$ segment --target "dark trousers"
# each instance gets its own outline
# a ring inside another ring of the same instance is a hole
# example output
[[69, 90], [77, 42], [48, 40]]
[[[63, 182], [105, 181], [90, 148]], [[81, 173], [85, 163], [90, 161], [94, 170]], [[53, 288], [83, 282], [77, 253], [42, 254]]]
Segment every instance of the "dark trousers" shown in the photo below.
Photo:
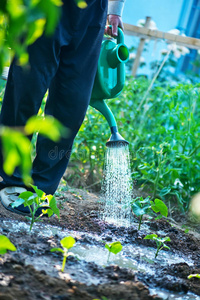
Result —
[[[30, 117], [37, 114], [44, 96], [48, 88], [48, 97], [45, 109], [45, 114], [54, 116], [57, 119], [70, 130], [70, 134], [67, 138], [63, 138], [57, 143], [39, 135], [37, 140], [36, 149], [36, 156], [33, 162], [32, 177], [35, 185], [47, 193], [54, 193], [67, 166], [69, 159], [74, 139], [82, 123], [89, 103], [97, 65], [106, 20], [107, 10], [107, 0], [87, 0], [88, 6], [86, 9], [79, 9], [76, 5], [74, 0], [64, 0], [61, 18], [53, 36], [49, 37], [44, 35], [28, 48], [29, 58], [29, 64], [24, 67], [17, 66], [15, 59], [11, 65], [0, 117], [0, 123], [7, 126], [23, 126]], [[0, 164], [0, 174], [4, 180], [0, 183], [0, 187], [13, 185], [20, 186], [24, 185], [21, 179], [20, 173], [16, 170], [11, 177], [6, 175], [2, 169], [2, 158]]]

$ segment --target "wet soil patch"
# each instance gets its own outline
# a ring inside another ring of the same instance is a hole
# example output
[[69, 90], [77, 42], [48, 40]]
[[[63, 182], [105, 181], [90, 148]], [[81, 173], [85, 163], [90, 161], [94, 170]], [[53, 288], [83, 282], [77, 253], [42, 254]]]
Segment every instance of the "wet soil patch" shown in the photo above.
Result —
[[[69, 189], [61, 185], [57, 197], [60, 209], [61, 217], [60, 221], [55, 217], [48, 219], [44, 218], [41, 226], [29, 233], [25, 225], [29, 222], [23, 217], [9, 212], [0, 205], [0, 234], [6, 235], [17, 246], [17, 251], [7, 254], [0, 259], [0, 300], [26, 299], [77, 299], [89, 300], [98, 299], [120, 300], [133, 299], [163, 299], [154, 293], [150, 293], [150, 289], [166, 290], [173, 294], [178, 293], [185, 295], [190, 292], [200, 296], [200, 280], [196, 278], [190, 280], [186, 277], [190, 274], [200, 273], [200, 236], [197, 231], [185, 233], [180, 224], [168, 219], [154, 220], [145, 219], [140, 231], [137, 230], [137, 219], [133, 219], [133, 225], [128, 228], [108, 224], [98, 219], [99, 203], [99, 195], [76, 189]], [[97, 255], [101, 256], [104, 250], [104, 242], [111, 242], [119, 240], [123, 246], [123, 257], [136, 267], [119, 266], [111, 260], [110, 264], [90, 261], [77, 255], [68, 257], [64, 274], [60, 271], [62, 262], [62, 255], [58, 253], [51, 253], [49, 249], [60, 246], [59, 242], [61, 237], [56, 228], [64, 233], [73, 235], [80, 249], [99, 249]], [[168, 235], [172, 241], [168, 244], [170, 250], [163, 251], [155, 261], [152, 255], [148, 258], [148, 252], [153, 253], [156, 249], [155, 242], [143, 238], [150, 233], [155, 233], [163, 237]], [[50, 225], [54, 226], [48, 233], [41, 234], [45, 224], [47, 231]]]

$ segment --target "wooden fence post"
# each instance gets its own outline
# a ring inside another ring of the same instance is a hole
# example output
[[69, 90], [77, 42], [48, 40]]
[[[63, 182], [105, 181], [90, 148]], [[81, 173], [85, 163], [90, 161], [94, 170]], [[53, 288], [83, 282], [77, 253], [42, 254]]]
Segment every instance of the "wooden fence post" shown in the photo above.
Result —
[[[141, 38], [140, 41], [137, 51], [136, 55], [132, 68], [132, 73], [133, 77], [135, 77], [140, 63], [140, 59], [145, 43], [145, 38]], [[146, 19], [144, 27], [147, 28], [149, 27], [151, 19], [151, 17], [146, 17]]]

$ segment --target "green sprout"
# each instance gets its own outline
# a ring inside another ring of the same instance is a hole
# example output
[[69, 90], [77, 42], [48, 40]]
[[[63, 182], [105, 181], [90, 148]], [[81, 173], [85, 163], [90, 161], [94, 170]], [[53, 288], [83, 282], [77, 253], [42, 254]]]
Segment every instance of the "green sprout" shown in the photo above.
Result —
[[200, 279], [200, 274], [191, 274], [187, 277], [189, 278], [187, 279], [196, 278]]
[[108, 243], [105, 244], [105, 248], [109, 251], [108, 256], [107, 263], [109, 262], [110, 254], [111, 253], [115, 254], [119, 253], [122, 249], [123, 247], [119, 241], [111, 243], [108, 244]]
[[138, 229], [139, 231], [142, 223], [142, 221], [143, 215], [148, 213], [151, 207], [149, 200], [149, 197], [143, 199], [143, 197], [138, 197], [131, 203], [131, 207], [134, 214], [138, 217], [140, 217], [139, 222]]
[[171, 241], [169, 237], [163, 237], [165, 238], [157, 237], [159, 236], [155, 234], [152, 234], [145, 236], [144, 239], [148, 239], [153, 240], [155, 241], [157, 246], [157, 250], [155, 254], [155, 258], [156, 258], [160, 250], [161, 251], [163, 248], [170, 249], [166, 244], [165, 246], [165, 242], [169, 241], [169, 242]]
[[3, 254], [7, 253], [7, 250], [14, 251], [18, 250], [16, 248], [5, 235], [0, 235], [0, 255], [5, 255]]
[[162, 200], [156, 198], [154, 201], [150, 201], [150, 198], [148, 197], [147, 196], [144, 200], [143, 197], [137, 197], [132, 201], [131, 206], [133, 213], [138, 217], [140, 217], [139, 222], [138, 229], [139, 231], [142, 223], [143, 216], [144, 214], [148, 214], [151, 210], [156, 213], [161, 213], [155, 218], [158, 219], [164, 217], [162, 216], [167, 217], [168, 213], [168, 209], [167, 207]]
[[[18, 206], [22, 204], [25, 206], [23, 207], [28, 207], [30, 211], [30, 217], [25, 217], [30, 221], [31, 221], [30, 227], [30, 231], [31, 231], [34, 223], [39, 221], [44, 214], [47, 214], [48, 216], [49, 217], [55, 214], [60, 218], [59, 211], [58, 206], [57, 208], [56, 200], [54, 196], [50, 194], [46, 196], [46, 193], [39, 189], [35, 186], [31, 185], [32, 188], [34, 189], [35, 193], [34, 193], [30, 191], [26, 191], [20, 194], [17, 200], [11, 204], [13, 208]], [[38, 211], [38, 208], [41, 212], [39, 216], [38, 216], [36, 212]]]
[[72, 255], [72, 253], [67, 251], [69, 250], [69, 249], [73, 247], [76, 242], [74, 238], [70, 236], [63, 238], [60, 242], [61, 246], [62, 244], [63, 249], [61, 248], [53, 248], [49, 251], [53, 252], [58, 251], [62, 253], [63, 253], [63, 258], [62, 267], [61, 271], [64, 272], [65, 264], [66, 264], [66, 260], [69, 255]]

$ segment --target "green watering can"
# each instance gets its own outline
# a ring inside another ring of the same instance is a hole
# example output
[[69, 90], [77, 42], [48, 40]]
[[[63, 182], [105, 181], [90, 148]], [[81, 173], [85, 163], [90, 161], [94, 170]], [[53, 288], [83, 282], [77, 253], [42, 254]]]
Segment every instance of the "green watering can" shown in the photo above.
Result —
[[111, 131], [111, 136], [106, 145], [108, 147], [117, 147], [124, 146], [129, 144], [118, 132], [117, 124], [114, 116], [110, 109], [106, 104], [105, 99], [109, 99], [117, 97], [121, 92], [124, 86], [125, 80], [125, 64], [128, 60], [129, 56], [129, 51], [127, 47], [124, 43], [124, 38], [123, 31], [118, 27], [118, 35], [116, 39], [110, 38], [103, 40], [99, 59], [97, 71], [94, 84], [91, 98], [90, 105], [100, 112], [106, 119], [110, 127]]

